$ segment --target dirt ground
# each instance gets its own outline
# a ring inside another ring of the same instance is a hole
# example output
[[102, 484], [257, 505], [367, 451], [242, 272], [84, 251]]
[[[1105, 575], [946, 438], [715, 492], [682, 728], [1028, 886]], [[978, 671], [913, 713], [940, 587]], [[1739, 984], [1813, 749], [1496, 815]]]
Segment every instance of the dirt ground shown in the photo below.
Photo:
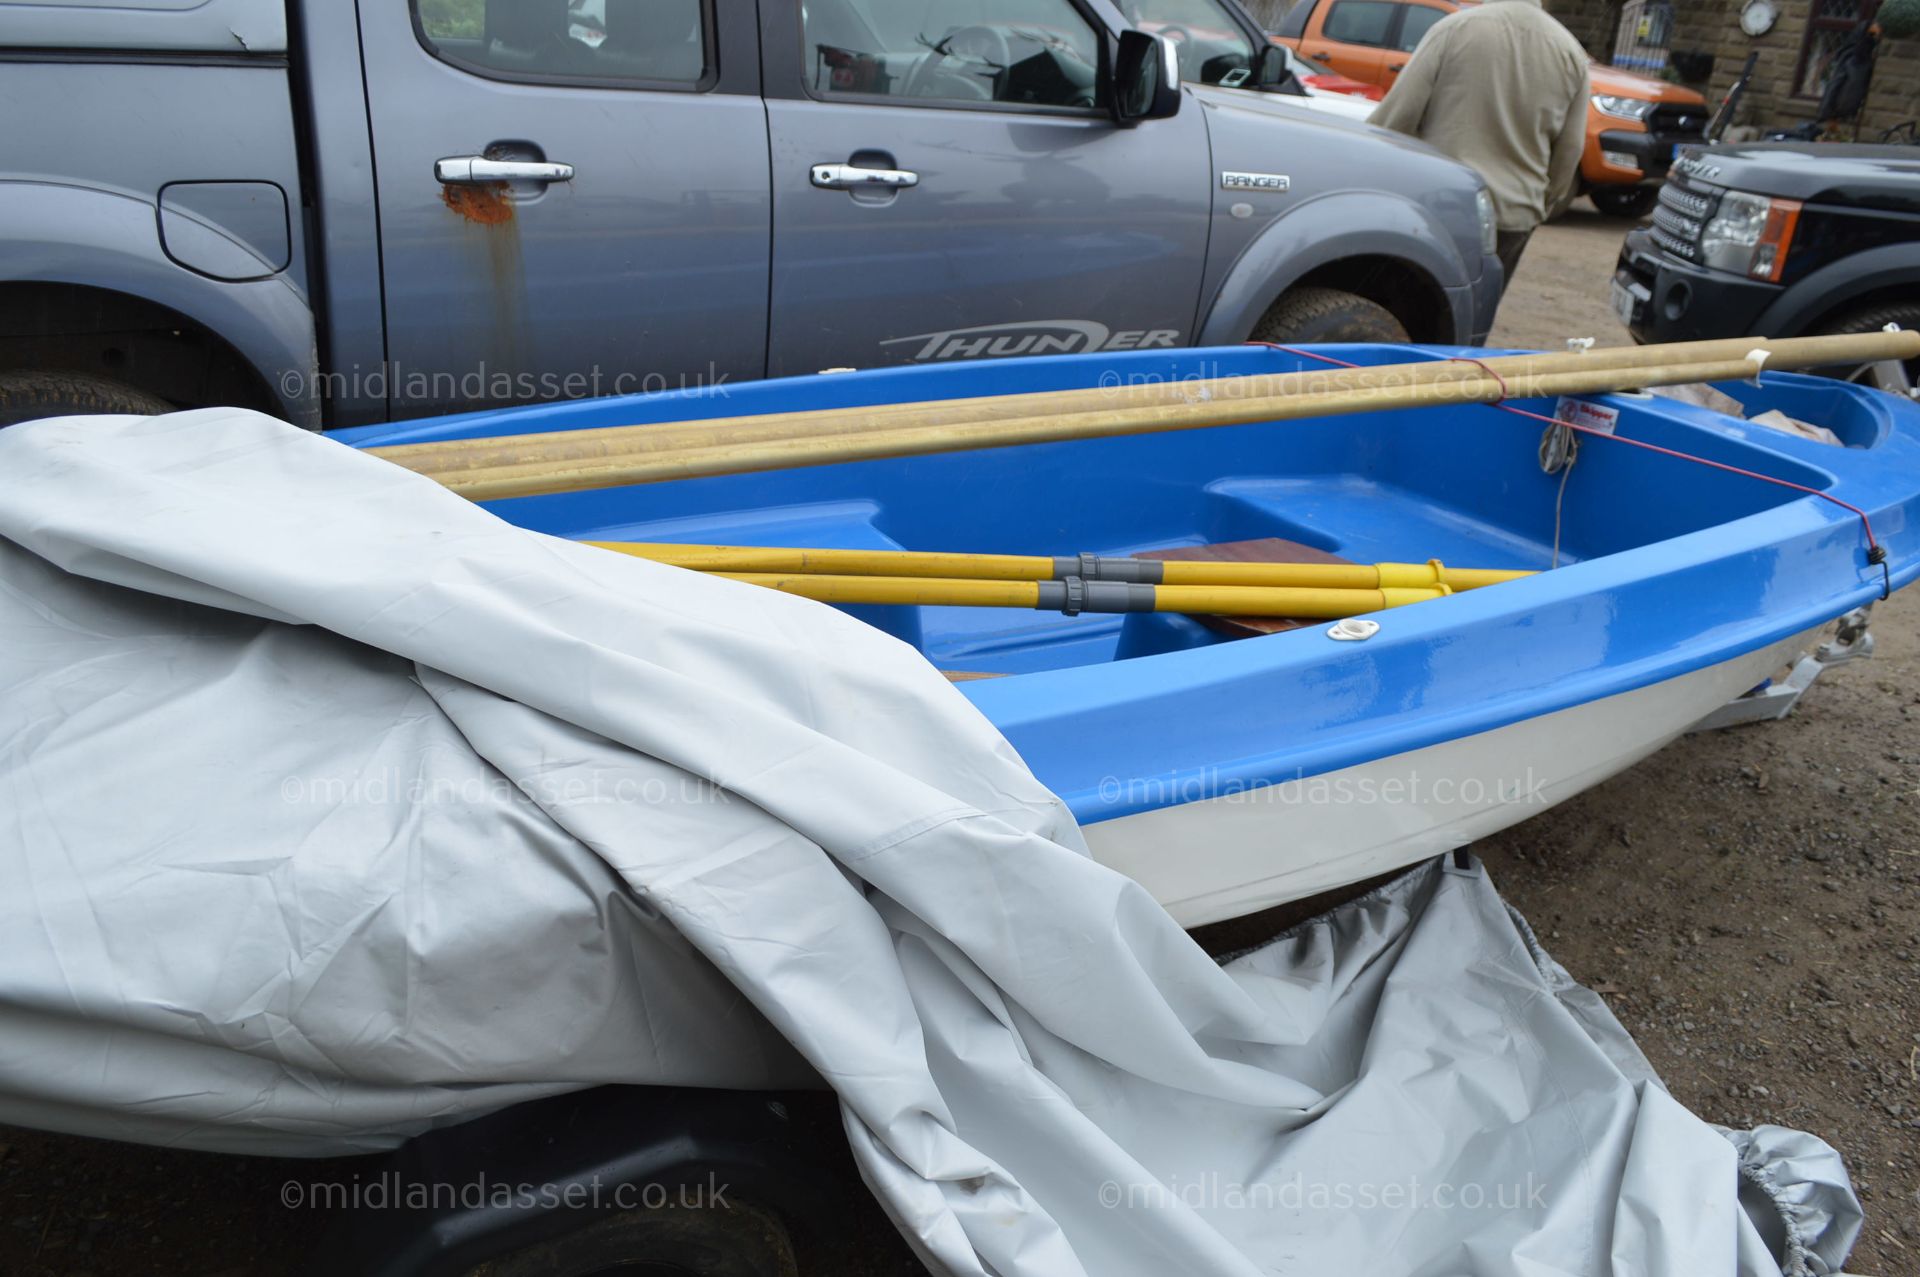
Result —
[[[1477, 847], [1499, 885], [1573, 974], [1606, 997], [1680, 1100], [1704, 1118], [1735, 1127], [1774, 1122], [1819, 1133], [1845, 1153], [1869, 1214], [1849, 1270], [1858, 1274], [1920, 1274], [1920, 722], [1920, 591], [1908, 591], [1876, 611], [1877, 656], [1831, 672], [1788, 721], [1688, 737], [1614, 780]], [[272, 1277], [297, 1271], [328, 1223], [325, 1213], [282, 1206], [285, 1182], [374, 1174], [374, 1162], [288, 1163], [145, 1149], [0, 1128], [0, 1277], [173, 1276]], [[1584, 205], [1535, 237], [1503, 309], [1493, 343], [1554, 348], [1570, 335], [1625, 342], [1607, 306], [1606, 287], [1622, 228]], [[917, 1270], [869, 1203], [849, 1200], [850, 1215], [807, 1271], [903, 1275]]]
[[1502, 303], [1489, 342], [1494, 347], [1562, 349], [1567, 338], [1593, 338], [1598, 345], [1631, 345], [1631, 337], [1611, 312], [1608, 287], [1627, 223], [1600, 215], [1586, 199], [1579, 200], [1560, 219], [1537, 232], [1529, 244]]

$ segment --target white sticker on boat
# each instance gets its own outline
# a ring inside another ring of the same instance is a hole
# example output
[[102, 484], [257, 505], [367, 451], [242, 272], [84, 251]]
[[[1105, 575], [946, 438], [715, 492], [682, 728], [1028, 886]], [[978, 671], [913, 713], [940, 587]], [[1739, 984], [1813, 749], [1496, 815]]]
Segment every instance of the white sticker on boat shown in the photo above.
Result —
[[1558, 402], [1555, 413], [1556, 419], [1581, 427], [1606, 434], [1613, 434], [1619, 417], [1620, 410], [1578, 399], [1563, 396]]

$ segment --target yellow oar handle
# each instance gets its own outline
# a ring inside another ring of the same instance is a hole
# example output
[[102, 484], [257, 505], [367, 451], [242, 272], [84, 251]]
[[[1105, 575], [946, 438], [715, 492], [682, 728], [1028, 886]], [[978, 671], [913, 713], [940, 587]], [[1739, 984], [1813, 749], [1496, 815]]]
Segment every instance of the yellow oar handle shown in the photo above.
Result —
[[1436, 559], [1423, 564], [1393, 563], [1365, 564], [1275, 563], [1165, 560], [1163, 580], [1167, 584], [1316, 587], [1347, 589], [1416, 589], [1446, 586], [1455, 592], [1533, 575], [1529, 571], [1449, 568]]
[[1080, 577], [1087, 581], [1117, 581], [1147, 584], [1380, 590], [1432, 588], [1443, 585], [1457, 591], [1532, 575], [1524, 571], [1446, 568], [1438, 559], [1424, 564], [1341, 564], [1163, 560], [1090, 555], [1052, 556], [616, 542], [589, 542], [603, 548], [679, 567], [729, 573], [920, 577], [1034, 582]]
[[1149, 585], [1119, 582], [1018, 581], [880, 576], [720, 572], [716, 575], [829, 603], [853, 604], [1016, 607], [1077, 613], [1169, 612], [1174, 613], [1335, 619], [1442, 597], [1453, 592], [1444, 584], [1428, 588], [1390, 588], [1382, 590], [1213, 586]]
[[1323, 619], [1336, 619], [1426, 601], [1453, 593], [1445, 584], [1424, 588], [1353, 589], [1298, 587], [1197, 586], [1172, 584], [1145, 588], [1155, 590], [1154, 611], [1173, 613]]

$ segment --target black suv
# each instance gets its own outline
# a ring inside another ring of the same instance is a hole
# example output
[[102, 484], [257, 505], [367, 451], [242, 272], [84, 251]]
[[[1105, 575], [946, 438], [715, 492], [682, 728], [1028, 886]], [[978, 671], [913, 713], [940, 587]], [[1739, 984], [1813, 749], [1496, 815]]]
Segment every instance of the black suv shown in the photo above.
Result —
[[[1757, 143], [1684, 148], [1676, 159], [1649, 224], [1627, 236], [1613, 280], [1614, 308], [1638, 342], [1665, 342], [1747, 335], [1781, 338], [1814, 334], [1873, 331], [1890, 324], [1920, 330], [1920, 146]], [[1908, 365], [1909, 378], [1920, 375], [1920, 367]]]

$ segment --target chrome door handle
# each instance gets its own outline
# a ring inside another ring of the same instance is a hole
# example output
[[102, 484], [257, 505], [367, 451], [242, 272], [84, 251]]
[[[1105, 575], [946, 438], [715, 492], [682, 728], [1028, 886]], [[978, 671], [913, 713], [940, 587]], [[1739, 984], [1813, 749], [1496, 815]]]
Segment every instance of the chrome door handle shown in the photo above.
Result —
[[469, 185], [513, 181], [562, 182], [571, 180], [575, 173], [571, 164], [538, 161], [494, 160], [478, 155], [443, 158], [435, 161], [434, 174], [439, 183], [450, 185]]
[[917, 173], [903, 170], [867, 168], [841, 163], [813, 164], [810, 174], [812, 185], [823, 189], [846, 190], [873, 189], [902, 189], [917, 186], [919, 178]]

